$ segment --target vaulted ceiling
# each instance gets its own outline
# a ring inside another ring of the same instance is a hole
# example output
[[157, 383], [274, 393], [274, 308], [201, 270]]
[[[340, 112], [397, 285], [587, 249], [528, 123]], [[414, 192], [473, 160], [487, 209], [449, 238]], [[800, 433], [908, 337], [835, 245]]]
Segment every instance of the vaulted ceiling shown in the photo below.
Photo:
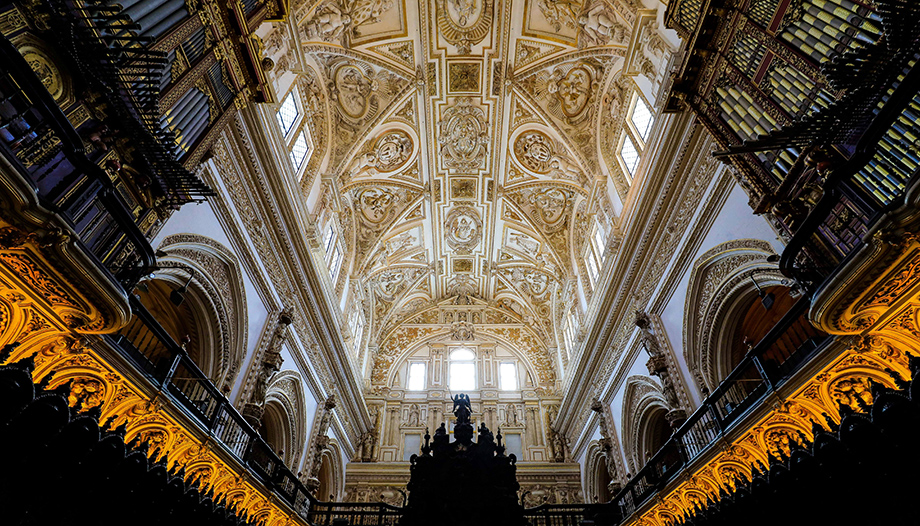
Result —
[[313, 219], [321, 226], [334, 219], [344, 244], [343, 267], [336, 285], [339, 294], [347, 289], [346, 319], [353, 303], [366, 313], [371, 343], [380, 344], [404, 323], [419, 323], [438, 304], [475, 304], [487, 307], [526, 327], [547, 349], [560, 345], [562, 315], [581, 298], [590, 299], [591, 289], [585, 277], [584, 252], [595, 217], [607, 233], [616, 231], [618, 207], [629, 191], [629, 178], [616, 156], [634, 92], [653, 106], [673, 49], [662, 28], [663, 3], [634, 0], [424, 0], [413, 4], [400, 0], [295, 0], [289, 19], [263, 37], [266, 56], [276, 58], [272, 77], [282, 97], [295, 76], [313, 147], [302, 180], [304, 196], [314, 196]]

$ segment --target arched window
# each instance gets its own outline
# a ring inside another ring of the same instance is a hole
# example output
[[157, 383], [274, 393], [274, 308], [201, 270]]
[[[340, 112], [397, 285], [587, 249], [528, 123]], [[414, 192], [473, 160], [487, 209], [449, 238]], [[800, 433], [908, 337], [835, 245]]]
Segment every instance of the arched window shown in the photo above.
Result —
[[449, 378], [449, 386], [452, 391], [471, 391], [476, 389], [475, 368], [475, 353], [469, 349], [463, 348], [454, 350], [450, 353]]

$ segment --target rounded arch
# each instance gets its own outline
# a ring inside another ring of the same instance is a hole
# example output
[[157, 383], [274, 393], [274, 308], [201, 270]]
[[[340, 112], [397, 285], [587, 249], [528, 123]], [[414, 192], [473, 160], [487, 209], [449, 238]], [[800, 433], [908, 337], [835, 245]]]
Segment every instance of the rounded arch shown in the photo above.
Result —
[[768, 257], [775, 255], [771, 245], [765, 241], [754, 239], [739, 239], [717, 245], [700, 256], [694, 264], [690, 275], [684, 311], [683, 353], [689, 369], [699, 389], [712, 391], [732, 368], [733, 355], [732, 350], [734, 332], [752, 304], [759, 296], [758, 289], [769, 289], [786, 284], [775, 263], [768, 262]]
[[648, 451], [661, 436], [654, 431], [661, 431], [658, 427], [659, 422], [658, 417], [664, 418], [669, 409], [665, 397], [657, 383], [648, 376], [633, 376], [627, 379], [623, 403], [622, 425], [623, 445], [630, 470], [634, 473], [646, 463], [649, 453], [654, 455], [655, 451]]
[[607, 457], [610, 452], [604, 450], [603, 443], [599, 440], [595, 440], [590, 443], [587, 450], [584, 476], [585, 486], [585, 493], [588, 503], [602, 503], [609, 502], [613, 496], [610, 491], [610, 483], [613, 481], [608, 470], [608, 461]]
[[318, 477], [319, 485], [315, 496], [321, 501], [341, 501], [344, 496], [344, 467], [342, 459], [341, 449], [338, 444], [334, 439], [330, 439], [327, 446], [327, 449], [323, 451], [321, 458], [321, 463]]
[[298, 466], [306, 446], [307, 435], [306, 408], [306, 399], [304, 394], [302, 378], [298, 372], [291, 370], [285, 370], [274, 375], [266, 391], [265, 412], [263, 416], [263, 424], [265, 428], [263, 438], [272, 445], [276, 452], [280, 450], [284, 453], [279, 454], [288, 466]]
[[238, 260], [230, 250], [211, 238], [194, 234], [176, 234], [165, 237], [158, 249], [166, 254], [157, 260], [162, 268], [156, 276], [182, 285], [188, 280], [188, 267], [196, 271], [189, 286], [190, 307], [197, 309], [197, 319], [208, 319], [212, 322], [205, 326], [212, 345], [205, 348], [217, 350], [210, 378], [222, 389], [232, 385], [238, 373], [247, 349], [248, 329], [248, 319], [244, 280]]

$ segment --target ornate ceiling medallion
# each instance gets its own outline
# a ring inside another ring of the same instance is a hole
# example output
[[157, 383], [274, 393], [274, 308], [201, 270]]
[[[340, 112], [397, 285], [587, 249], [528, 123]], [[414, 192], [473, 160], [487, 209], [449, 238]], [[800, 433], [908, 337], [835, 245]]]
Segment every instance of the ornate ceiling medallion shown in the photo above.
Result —
[[362, 120], [372, 109], [376, 112], [376, 97], [372, 95], [377, 88], [359, 67], [349, 64], [341, 64], [334, 72], [331, 90], [341, 112], [347, 117], [354, 120]]
[[552, 187], [533, 191], [528, 197], [528, 202], [531, 206], [531, 217], [543, 228], [548, 232], [553, 232], [564, 227], [566, 223], [567, 214], [574, 201], [574, 192], [560, 188]]
[[453, 106], [444, 111], [439, 127], [439, 134], [438, 141], [441, 146], [441, 157], [445, 168], [466, 171], [474, 171], [481, 167], [487, 154], [488, 138], [484, 111], [472, 105], [472, 100], [468, 97], [459, 97]]
[[360, 212], [359, 216], [364, 223], [374, 226], [380, 225], [386, 221], [390, 221], [396, 218], [397, 205], [401, 200], [400, 196], [385, 189], [381, 188], [369, 187], [371, 188], [364, 188], [356, 192], [355, 199], [356, 206]]
[[413, 141], [403, 130], [393, 130], [382, 135], [377, 141], [375, 145], [375, 157], [376, 161], [375, 166], [379, 171], [387, 173], [395, 171], [403, 167], [409, 160], [413, 151]]
[[437, 20], [439, 33], [450, 43], [457, 47], [459, 55], [470, 54], [470, 47], [482, 41], [491, 29], [493, 16], [491, 0], [437, 0]]
[[478, 212], [475, 208], [468, 206], [456, 206], [447, 215], [445, 223], [446, 232], [445, 236], [448, 244], [457, 254], [469, 254], [479, 243], [482, 236], [482, 223]]
[[539, 174], [545, 174], [550, 172], [553, 155], [553, 141], [543, 133], [539, 131], [528, 131], [519, 135], [515, 141], [513, 150], [517, 159], [525, 168]]
[[583, 113], [591, 98], [594, 79], [594, 74], [590, 69], [581, 65], [571, 68], [564, 76], [559, 68], [553, 72], [553, 78], [549, 84], [549, 91], [554, 94], [559, 102], [564, 115], [570, 120], [579, 116]]

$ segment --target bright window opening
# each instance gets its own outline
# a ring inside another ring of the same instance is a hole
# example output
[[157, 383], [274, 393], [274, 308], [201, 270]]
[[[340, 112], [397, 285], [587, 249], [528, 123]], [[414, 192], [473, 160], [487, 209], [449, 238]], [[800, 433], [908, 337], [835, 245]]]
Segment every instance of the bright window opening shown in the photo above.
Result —
[[449, 378], [449, 387], [451, 391], [459, 392], [475, 390], [475, 354], [471, 351], [467, 349], [458, 349], [450, 353]]
[[639, 152], [629, 134], [625, 134], [624, 137], [623, 144], [620, 151], [621, 158], [630, 175], [635, 175], [635, 171], [638, 165], [639, 157]]
[[566, 347], [570, 353], [574, 350], [575, 340], [576, 322], [574, 313], [570, 313], [566, 319], [564, 330], [564, 338]]
[[409, 367], [407, 389], [411, 391], [421, 391], [425, 389], [425, 373], [426, 367], [424, 363], [411, 363]]
[[277, 117], [283, 136], [287, 136], [287, 135], [295, 125], [299, 113], [296, 102], [296, 89], [287, 95], [277, 113]]
[[295, 169], [299, 169], [309, 151], [309, 144], [307, 140], [305, 130], [302, 130], [292, 146], [290, 156]]
[[586, 259], [586, 265], [591, 283], [594, 285], [599, 277], [599, 272], [598, 263], [594, 252], [589, 250], [588, 252], [588, 256]]
[[637, 133], [643, 142], [647, 140], [654, 120], [652, 113], [642, 98], [637, 95], [633, 112], [631, 117], [631, 121]]
[[323, 236], [323, 243], [324, 249], [327, 255], [331, 254], [331, 249], [334, 243], [336, 237], [335, 234], [335, 230], [332, 224], [331, 219], [327, 224], [324, 231]]
[[512, 391], [517, 389], [516, 366], [514, 363], [501, 363], [499, 367], [500, 389], [507, 391]]
[[592, 237], [592, 242], [593, 248], [597, 254], [599, 261], [603, 262], [606, 250], [606, 236], [599, 223], [594, 228], [594, 233]]
[[337, 279], [339, 270], [341, 266], [342, 254], [341, 248], [337, 244], [333, 250], [330, 260], [329, 264], [329, 268], [331, 276], [333, 282]]

